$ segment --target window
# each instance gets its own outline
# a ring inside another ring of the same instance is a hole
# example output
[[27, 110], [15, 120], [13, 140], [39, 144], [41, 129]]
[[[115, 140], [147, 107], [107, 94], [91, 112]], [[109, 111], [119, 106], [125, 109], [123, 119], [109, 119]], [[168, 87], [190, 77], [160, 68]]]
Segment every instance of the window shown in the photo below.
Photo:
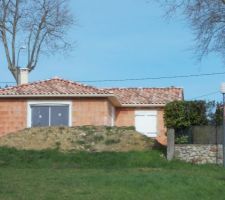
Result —
[[28, 105], [28, 127], [36, 127], [55, 126], [70, 126], [71, 124], [71, 103], [67, 103], [63, 102], [64, 103], [54, 102], [56, 103], [50, 102], [29, 102]]

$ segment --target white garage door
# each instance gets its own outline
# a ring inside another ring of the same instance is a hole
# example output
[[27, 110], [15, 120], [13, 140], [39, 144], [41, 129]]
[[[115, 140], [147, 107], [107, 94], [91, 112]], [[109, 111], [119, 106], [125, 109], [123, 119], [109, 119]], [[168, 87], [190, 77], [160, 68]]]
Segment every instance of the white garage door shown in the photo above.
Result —
[[135, 114], [135, 126], [137, 131], [149, 137], [156, 137], [157, 135], [157, 111], [136, 111]]

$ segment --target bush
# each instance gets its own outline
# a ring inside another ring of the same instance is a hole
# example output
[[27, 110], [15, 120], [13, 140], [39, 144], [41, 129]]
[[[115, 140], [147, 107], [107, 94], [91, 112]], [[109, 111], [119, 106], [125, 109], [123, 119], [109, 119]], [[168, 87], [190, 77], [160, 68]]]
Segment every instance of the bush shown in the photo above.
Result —
[[175, 138], [175, 143], [178, 144], [188, 144], [189, 142], [189, 136], [185, 135], [181, 135], [183, 136], [179, 136]]
[[190, 126], [199, 125], [205, 125], [208, 123], [207, 116], [207, 105], [205, 101], [173, 101], [175, 102], [168, 103], [165, 108], [164, 118], [166, 126], [169, 128], [174, 128], [175, 130], [189, 128]]
[[216, 108], [215, 114], [213, 115], [212, 122], [213, 125], [220, 126], [223, 124], [223, 104], [221, 103], [217, 103]]

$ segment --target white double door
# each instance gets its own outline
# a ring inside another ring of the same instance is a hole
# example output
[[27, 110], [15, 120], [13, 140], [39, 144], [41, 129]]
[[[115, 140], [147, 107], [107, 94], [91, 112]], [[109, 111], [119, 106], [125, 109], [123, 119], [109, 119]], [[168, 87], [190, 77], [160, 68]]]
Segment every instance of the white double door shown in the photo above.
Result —
[[137, 131], [149, 137], [156, 137], [157, 135], [157, 111], [141, 110], [135, 112], [135, 123], [136, 131]]

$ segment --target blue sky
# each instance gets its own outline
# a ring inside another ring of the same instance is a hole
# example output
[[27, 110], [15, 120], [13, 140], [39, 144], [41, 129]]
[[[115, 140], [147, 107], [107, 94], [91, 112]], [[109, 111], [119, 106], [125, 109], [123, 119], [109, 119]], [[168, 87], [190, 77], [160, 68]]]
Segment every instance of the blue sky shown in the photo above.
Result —
[[[42, 80], [57, 76], [74, 81], [87, 80], [118, 79], [154, 77], [219, 72], [225, 71], [225, 65], [219, 57], [212, 55], [204, 59], [201, 63], [197, 62], [192, 51], [190, 51], [194, 44], [192, 31], [182, 19], [178, 17], [168, 20], [162, 17], [164, 13], [162, 9], [155, 3], [145, 0], [71, 0], [71, 9], [75, 16], [78, 20], [79, 26], [74, 26], [69, 32], [69, 38], [77, 43], [74, 50], [67, 55], [41, 56], [40, 60], [37, 67], [30, 75], [30, 81]], [[206, 77], [198, 78], [187, 78], [156, 80], [117, 82], [94, 83], [93, 85], [101, 87], [166, 87], [171, 86], [184, 87], [185, 99], [190, 99], [213, 92], [219, 91], [220, 84], [225, 80], [225, 74], [218, 76]], [[14, 81], [11, 75], [8, 71], [3, 52], [0, 50], [2, 56], [0, 68], [0, 81]], [[216, 100], [221, 101], [220, 93], [204, 97], [202, 99]], [[20, 65], [23, 63], [23, 56], [21, 51]]]

